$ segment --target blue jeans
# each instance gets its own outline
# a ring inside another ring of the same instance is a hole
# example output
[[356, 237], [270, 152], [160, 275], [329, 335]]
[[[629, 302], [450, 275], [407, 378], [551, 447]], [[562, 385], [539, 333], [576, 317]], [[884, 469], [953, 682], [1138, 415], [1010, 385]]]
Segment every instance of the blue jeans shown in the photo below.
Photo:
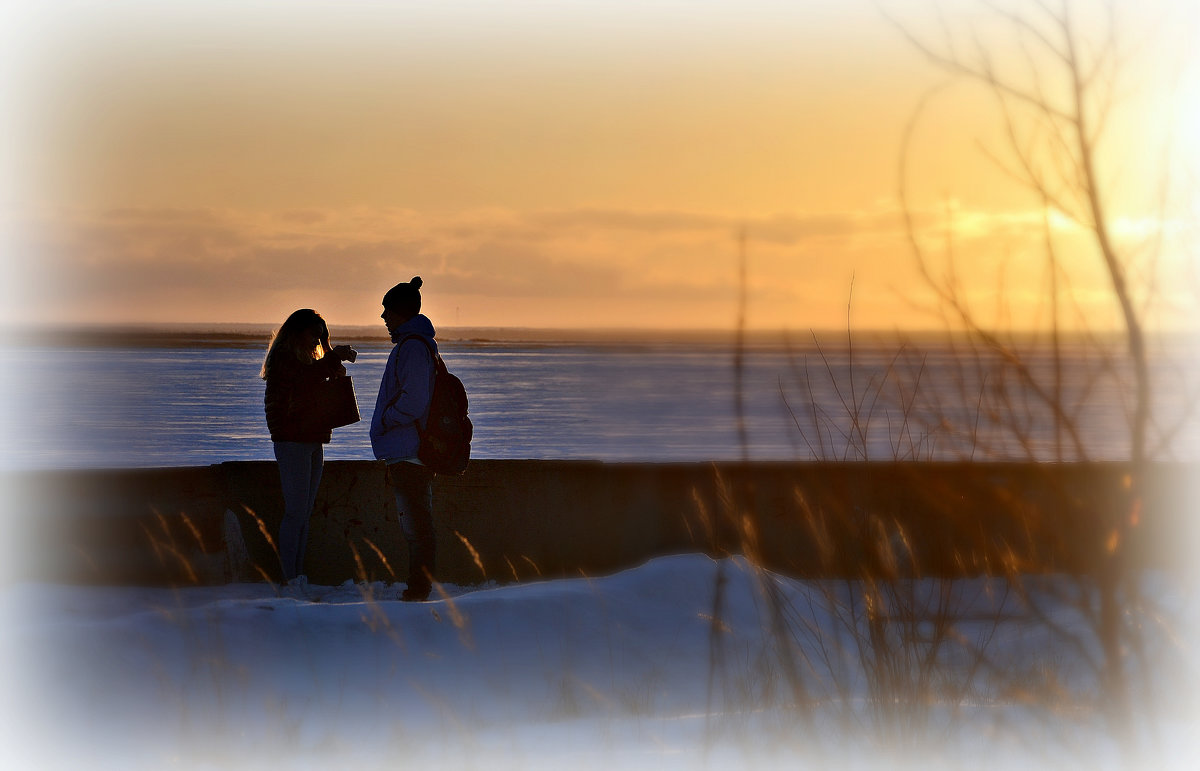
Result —
[[430, 588], [435, 569], [436, 551], [433, 523], [432, 483], [433, 473], [426, 466], [405, 462], [400, 462], [387, 465], [387, 480], [392, 487], [400, 521], [401, 529], [407, 543], [409, 560], [407, 588], [414, 591], [427, 592]]
[[309, 522], [315, 503], [323, 469], [323, 448], [321, 443], [277, 442], [273, 444], [280, 476], [284, 502], [284, 513], [279, 532], [278, 546], [284, 581], [288, 581], [302, 574], [309, 530]]

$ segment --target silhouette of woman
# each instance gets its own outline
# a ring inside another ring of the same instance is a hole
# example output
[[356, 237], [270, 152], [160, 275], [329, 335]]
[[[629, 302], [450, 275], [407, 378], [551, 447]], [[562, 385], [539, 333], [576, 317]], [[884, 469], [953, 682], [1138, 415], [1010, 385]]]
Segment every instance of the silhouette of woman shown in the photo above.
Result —
[[274, 445], [284, 500], [284, 513], [279, 532], [278, 546], [284, 580], [290, 584], [304, 583], [303, 566], [311, 516], [323, 470], [323, 444], [331, 441], [331, 429], [315, 420], [312, 409], [315, 400], [317, 384], [329, 377], [346, 373], [342, 361], [354, 361], [357, 353], [348, 345], [330, 346], [328, 328], [324, 319], [313, 309], [301, 309], [292, 313], [272, 336], [260, 374], [266, 385], [264, 401], [267, 425]]

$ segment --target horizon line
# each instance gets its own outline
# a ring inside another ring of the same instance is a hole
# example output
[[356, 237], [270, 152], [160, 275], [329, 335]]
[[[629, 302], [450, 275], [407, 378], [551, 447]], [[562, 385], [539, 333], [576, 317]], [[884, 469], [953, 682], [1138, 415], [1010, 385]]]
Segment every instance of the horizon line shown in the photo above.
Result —
[[[756, 345], [771, 337], [780, 342], [801, 342], [795, 338], [844, 339], [848, 335], [869, 341], [927, 340], [934, 336], [962, 339], [970, 335], [970, 331], [931, 327], [917, 328], [836, 328], [748, 327], [740, 330], [733, 327], [579, 326], [458, 325], [438, 327], [437, 337], [445, 341], [508, 342], [729, 342], [741, 333]], [[233, 341], [260, 341], [278, 328], [279, 324], [260, 322], [98, 322], [85, 324], [0, 324], [4, 339], [13, 344], [29, 338], [47, 343], [163, 342], [215, 337]], [[388, 337], [382, 324], [330, 324], [331, 339], [387, 341]], [[1107, 342], [1122, 338], [1123, 330], [1059, 330], [1058, 335], [1071, 342], [1086, 338]], [[1048, 337], [1052, 330], [1013, 329], [1000, 331], [1006, 339], [1025, 341]], [[1200, 329], [1171, 329], [1155, 331], [1154, 336], [1162, 339], [1200, 337]]]

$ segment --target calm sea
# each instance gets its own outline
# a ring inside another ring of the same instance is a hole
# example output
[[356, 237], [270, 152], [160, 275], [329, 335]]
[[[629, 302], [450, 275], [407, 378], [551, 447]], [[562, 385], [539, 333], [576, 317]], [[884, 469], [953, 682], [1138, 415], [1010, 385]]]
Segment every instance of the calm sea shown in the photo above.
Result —
[[[945, 348], [803, 349], [758, 345], [746, 350], [739, 368], [730, 346], [704, 343], [623, 345], [548, 343], [449, 343], [443, 343], [444, 359], [467, 386], [475, 428], [474, 457], [676, 462], [739, 459], [936, 460], [1121, 459], [1128, 453], [1130, 395], [1121, 368], [1081, 349], [1054, 357], [1044, 352], [1030, 357], [1042, 396], [1000, 361]], [[196, 466], [230, 461], [274, 459], [262, 409], [264, 384], [258, 377], [263, 347], [208, 340], [204, 345], [100, 347], [59, 345], [8, 349], [4, 380], [6, 440], [0, 448], [0, 469]], [[1155, 364], [1157, 426], [1151, 443], [1159, 458], [1200, 461], [1200, 439], [1188, 384], [1198, 383], [1196, 365], [1187, 357], [1161, 357]], [[326, 459], [371, 459], [368, 427], [389, 343], [355, 343], [361, 355], [350, 365], [364, 421], [335, 431]]]

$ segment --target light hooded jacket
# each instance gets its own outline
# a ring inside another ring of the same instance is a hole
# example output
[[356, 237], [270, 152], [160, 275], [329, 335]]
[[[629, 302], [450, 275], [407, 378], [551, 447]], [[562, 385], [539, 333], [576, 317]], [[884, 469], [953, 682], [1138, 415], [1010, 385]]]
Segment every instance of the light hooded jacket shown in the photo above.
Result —
[[423, 428], [428, 417], [435, 375], [435, 369], [430, 348], [420, 339], [404, 339], [415, 334], [426, 339], [436, 352], [435, 331], [430, 320], [422, 314], [418, 314], [397, 328], [392, 335], [392, 341], [396, 343], [389, 356], [382, 379], [371, 423], [370, 434], [374, 454], [377, 459], [389, 461], [416, 459], [419, 445], [418, 421]]

